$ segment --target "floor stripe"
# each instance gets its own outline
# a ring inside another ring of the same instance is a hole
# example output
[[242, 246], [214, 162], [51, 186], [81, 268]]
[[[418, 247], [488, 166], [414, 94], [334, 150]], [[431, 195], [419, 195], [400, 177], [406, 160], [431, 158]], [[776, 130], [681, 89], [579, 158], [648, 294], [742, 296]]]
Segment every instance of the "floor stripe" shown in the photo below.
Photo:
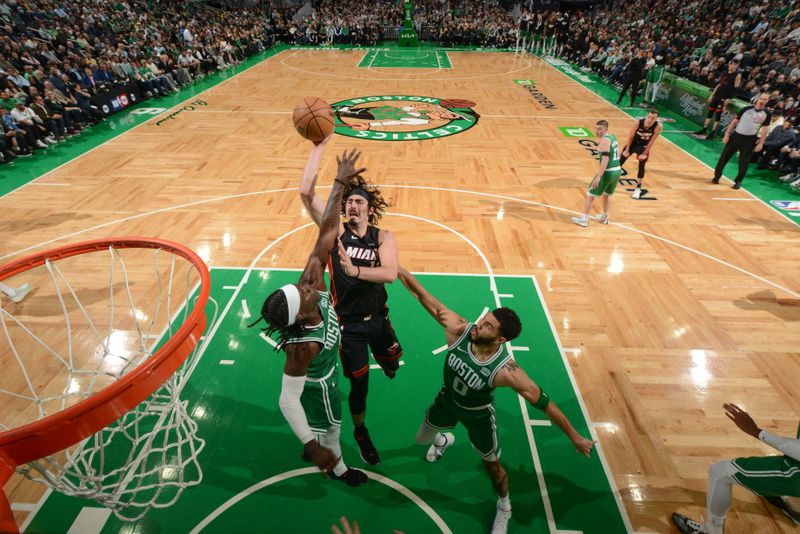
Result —
[[[232, 286], [228, 285], [230, 286], [223, 286], [223, 288], [221, 289], [228, 290], [233, 290], [237, 289], [237, 286]], [[247, 268], [242, 268], [245, 269]]]
[[105, 524], [112, 513], [110, 509], [106, 508], [84, 507], [80, 512], [70, 528], [67, 534], [99, 534], [102, 530]]
[[547, 427], [552, 426], [552, 422], [550, 420], [544, 419], [546, 420], [534, 419], [529, 419], [527, 422], [528, 425], [533, 426], [542, 426]]
[[32, 512], [37, 509], [37, 503], [11, 503], [10, 506], [11, 510], [15, 511], [28, 512]]
[[[543, 294], [536, 278], [537, 277], [531, 276], [532, 282], [535, 288], [552, 333], [561, 354], [564, 365], [577, 400], [585, 421], [590, 423], [591, 419], [585, 402], [578, 388], [577, 382], [564, 350], [558, 333]], [[601, 462], [624, 524], [628, 533], [633, 530], [627, 511], [623, 503], [613, 475], [611, 471], [595, 430], [590, 424], [589, 429], [592, 438], [595, 443], [595, 449]]]
[[247, 304], [246, 299], [242, 299], [241, 302], [242, 307], [243, 311], [243, 317], [246, 319], [250, 318], [251, 316], [249, 308]]
[[511, 347], [513, 351], [528, 351], [530, 350], [529, 347], [525, 346], [514, 346], [512, 347]]
[[277, 343], [270, 338], [270, 337], [266, 335], [267, 334], [263, 332], [258, 335], [273, 347], [273, 348], [277, 348]]
[[568, 353], [573, 353], [580, 354], [582, 351], [582, 349], [578, 348], [562, 348], [563, 352]]
[[514, 295], [512, 294], [498, 294], [498, 297], [503, 298], [514, 298]]
[[[372, 364], [368, 367], [372, 370], [382, 369], [380, 365], [378, 364]], [[399, 361], [399, 366], [404, 366], [405, 364], [406, 363], [402, 360]]]
[[[296, 192], [297, 188], [279, 188], [281, 189], [265, 190], [193, 201], [188, 203], [154, 210], [111, 221], [73, 232], [0, 256], [0, 261], [58, 241], [125, 222], [157, 214], [215, 202], [279, 192]], [[442, 191], [509, 200], [534, 206], [541, 207], [576, 215], [581, 215], [578, 211], [540, 202], [505, 195], [452, 188], [446, 188], [430, 186], [417, 186], [386, 184], [375, 184], [387, 188], [431, 190]], [[771, 286], [786, 292], [796, 298], [800, 298], [800, 294], [769, 280], [729, 263], [722, 259], [711, 256], [691, 247], [677, 243], [666, 238], [629, 226], [610, 221], [611, 225], [638, 233], [678, 247], [697, 254], [766, 283]], [[436, 225], [446, 228], [445, 226], [423, 218], [408, 215], [388, 213], [386, 215], [398, 215], [430, 222]], [[250, 271], [266, 270], [270, 269], [251, 267]], [[519, 275], [502, 275], [506, 276], [527, 277]], [[317, 189], [328, 188], [331, 186], [321, 186]], [[450, 275], [458, 275], [458, 273], [444, 273]], [[483, 256], [484, 264], [489, 264]], [[304, 228], [313, 224], [309, 223]], [[800, 214], [793, 216], [800, 217]]]
[[230, 360], [226, 359], [224, 360], [220, 360], [219, 363], [221, 365], [233, 365], [235, 362], [235, 360]]
[[[474, 79], [509, 75], [526, 70], [533, 66], [532, 62], [524, 56], [517, 56], [517, 58], [527, 63], [527, 65], [511, 70], [503, 72], [483, 74], [472, 76], [458, 77], [422, 78], [420, 77], [441, 72], [438, 70], [433, 70], [429, 72], [417, 74], [408, 73], [408, 78], [382, 78], [366, 76], [353, 76], [313, 71], [287, 64], [286, 61], [297, 55], [297, 52], [282, 59], [279, 64], [290, 69], [312, 75], [318, 78], [322, 76], [338, 78], [348, 80], [375, 81], [388, 81], [392, 82], [405, 81], [453, 81]], [[384, 71], [379, 74], [389, 74]], [[492, 52], [489, 49], [485, 52]]]
[[35, 506], [35, 509], [31, 511], [19, 527], [20, 532], [24, 533], [39, 511], [42, 507], [53, 491], [53, 489], [48, 486], [46, 490], [43, 494]]
[[[291, 478], [310, 474], [319, 477], [319, 470], [315, 467], [307, 467], [279, 474], [255, 484], [228, 500], [206, 517], [195, 527], [191, 530], [189, 534], [199, 534], [219, 516], [252, 494], [269, 486]], [[426, 502], [413, 492], [404, 486], [382, 475], [361, 469], [368, 477], [393, 489], [402, 494], [426, 513], [443, 534], [452, 534], [451, 530], [440, 516]]]

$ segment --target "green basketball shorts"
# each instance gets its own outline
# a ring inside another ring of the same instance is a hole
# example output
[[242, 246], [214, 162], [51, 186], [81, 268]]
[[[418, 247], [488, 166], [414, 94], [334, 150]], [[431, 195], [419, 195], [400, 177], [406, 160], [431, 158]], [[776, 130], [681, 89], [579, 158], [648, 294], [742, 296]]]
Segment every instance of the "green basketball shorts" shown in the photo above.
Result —
[[589, 195], [596, 197], [603, 196], [609, 196], [613, 195], [619, 181], [621, 172], [620, 167], [616, 167], [615, 170], [606, 170], [600, 179], [597, 188], [589, 188]]
[[445, 388], [442, 388], [431, 406], [426, 413], [426, 424], [438, 430], [453, 429], [459, 422], [466, 427], [472, 446], [483, 459], [489, 461], [496, 461], [500, 456], [501, 451], [497, 434], [495, 411], [493, 404], [474, 409], [465, 408], [459, 405], [447, 395]]
[[767, 456], [763, 457], [746, 457], [734, 459], [732, 463], [736, 470], [732, 476], [737, 482], [757, 495], [766, 496], [785, 496], [800, 497], [800, 462], [794, 460], [785, 456]]
[[311, 430], [316, 433], [325, 433], [329, 427], [341, 425], [341, 404], [338, 387], [339, 377], [339, 369], [337, 363], [325, 377], [317, 379], [313, 378], [307, 378], [305, 383], [303, 392], [300, 399]]

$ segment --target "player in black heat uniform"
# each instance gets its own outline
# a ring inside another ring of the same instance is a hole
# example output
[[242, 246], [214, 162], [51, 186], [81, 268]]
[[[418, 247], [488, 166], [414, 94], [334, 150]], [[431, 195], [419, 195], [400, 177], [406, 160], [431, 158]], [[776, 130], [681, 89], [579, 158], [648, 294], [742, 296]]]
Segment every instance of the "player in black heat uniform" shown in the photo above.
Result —
[[649, 190], [642, 188], [645, 175], [645, 167], [649, 158], [651, 147], [662, 131], [663, 127], [658, 120], [658, 112], [656, 108], [651, 108], [645, 117], [636, 121], [629, 132], [627, 141], [620, 158], [620, 165], [623, 165], [631, 154], [638, 154], [638, 159], [637, 184], [633, 194], [633, 198], [638, 200], [644, 196]]
[[[393, 233], [376, 227], [388, 205], [378, 188], [371, 185], [361, 175], [351, 179], [351, 185], [344, 191], [342, 199], [342, 214], [345, 219], [339, 225], [339, 237], [331, 252], [328, 268], [331, 276], [331, 291], [342, 332], [341, 356], [345, 376], [350, 380], [349, 406], [354, 425], [354, 435], [363, 460], [371, 466], [380, 462], [379, 455], [364, 424], [369, 380], [370, 351], [388, 379], [394, 378], [399, 367], [402, 350], [390, 321], [385, 283], [392, 283], [397, 277], [399, 263], [396, 242]], [[324, 206], [323, 202], [315, 193], [314, 188], [326, 141], [314, 147], [306, 166], [300, 189], [304, 204], [314, 220], [319, 222]]]

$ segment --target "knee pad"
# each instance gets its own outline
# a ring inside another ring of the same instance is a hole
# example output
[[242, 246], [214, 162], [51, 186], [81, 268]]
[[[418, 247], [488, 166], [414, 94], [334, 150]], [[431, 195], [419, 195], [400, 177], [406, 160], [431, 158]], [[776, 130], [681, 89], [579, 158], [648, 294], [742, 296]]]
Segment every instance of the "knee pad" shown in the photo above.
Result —
[[709, 469], [709, 479], [721, 479], [727, 477], [731, 477], [738, 472], [730, 460], [725, 460], [727, 461], [722, 461], [712, 464]]

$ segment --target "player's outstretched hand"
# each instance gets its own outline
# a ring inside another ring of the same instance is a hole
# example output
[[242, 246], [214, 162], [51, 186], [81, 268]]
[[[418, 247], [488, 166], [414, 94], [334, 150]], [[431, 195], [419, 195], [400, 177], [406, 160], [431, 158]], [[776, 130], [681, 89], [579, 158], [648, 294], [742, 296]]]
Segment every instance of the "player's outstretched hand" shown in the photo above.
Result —
[[758, 438], [761, 430], [750, 415], [735, 404], [730, 403], [726, 403], [722, 406], [726, 411], [726, 416], [734, 422], [739, 429], [751, 436]]
[[577, 452], [582, 454], [587, 457], [590, 457], [592, 449], [596, 442], [585, 438], [579, 435], [573, 442]]
[[341, 238], [337, 240], [340, 262], [342, 269], [347, 276], [352, 277], [356, 277], [359, 271], [357, 267], [353, 265], [351, 258], [348, 255], [343, 245]]
[[362, 167], [357, 170], [355, 166], [361, 154], [358, 149], [354, 149], [348, 154], [346, 150], [344, 150], [342, 156], [337, 156], [337, 161], [338, 167], [336, 180], [344, 183], [348, 183], [354, 177], [366, 171], [366, 168]]

